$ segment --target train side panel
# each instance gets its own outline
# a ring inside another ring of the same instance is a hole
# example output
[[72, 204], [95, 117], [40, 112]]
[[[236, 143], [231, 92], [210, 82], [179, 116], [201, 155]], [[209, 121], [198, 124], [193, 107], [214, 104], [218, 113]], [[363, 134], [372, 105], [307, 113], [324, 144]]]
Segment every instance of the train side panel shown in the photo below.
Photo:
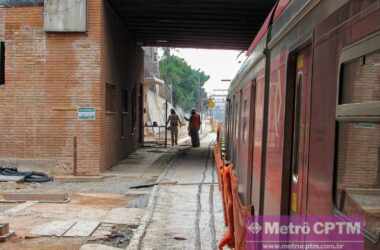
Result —
[[278, 57], [271, 61], [271, 67], [269, 98], [268, 121], [267, 144], [266, 161], [265, 190], [264, 213], [267, 215], [276, 215], [281, 214], [281, 212], [282, 190], [281, 190], [283, 178], [283, 166], [284, 130], [285, 109], [286, 81], [286, 72], [287, 52], [284, 52]]
[[[260, 207], [260, 197], [261, 191], [263, 187], [263, 180], [261, 179], [262, 171], [262, 155], [263, 147], [262, 149], [263, 135], [263, 124], [265, 115], [264, 114], [264, 102], [265, 80], [265, 67], [259, 73], [255, 79], [256, 86], [255, 89], [255, 99], [254, 116], [253, 123], [254, 135], [252, 139], [253, 148], [251, 153], [252, 155], [252, 186], [251, 200], [254, 208], [255, 215], [259, 215]], [[263, 64], [265, 63], [263, 60]]]
[[[379, 215], [376, 211], [380, 208], [379, 148], [380, 144], [380, 109], [375, 107], [380, 103], [380, 88], [379, 84], [380, 74], [380, 1], [352, 1], [318, 26], [315, 33], [315, 56], [314, 67], [312, 115], [310, 163], [308, 214], [335, 214], [362, 215], [366, 220], [366, 249], [380, 249], [379, 237], [377, 233], [380, 222]], [[368, 113], [371, 109], [377, 110], [368, 117], [359, 117], [364, 113]], [[340, 118], [343, 109], [345, 118]], [[359, 107], [360, 113], [354, 112]], [[349, 105], [349, 110], [345, 109]]]

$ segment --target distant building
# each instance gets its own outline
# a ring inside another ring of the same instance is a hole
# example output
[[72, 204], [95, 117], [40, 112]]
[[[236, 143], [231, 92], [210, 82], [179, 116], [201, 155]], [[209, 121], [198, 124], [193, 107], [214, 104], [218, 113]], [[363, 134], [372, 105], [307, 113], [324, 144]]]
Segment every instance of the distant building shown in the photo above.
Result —
[[[47, 0], [13, 1], [0, 1], [3, 5], [0, 9], [0, 104], [0, 161], [9, 161], [21, 164], [44, 166], [53, 172], [72, 173], [76, 165], [78, 174], [85, 175], [95, 175], [117, 163], [137, 147], [143, 140], [143, 84], [144, 80], [143, 51], [136, 43], [127, 31], [125, 24], [105, 1], [65, 0]], [[75, 154], [74, 139], [78, 140]]]
[[[173, 92], [172, 88], [161, 79], [160, 78], [158, 48], [150, 47], [144, 47], [144, 66], [145, 64], [144, 73], [144, 120], [145, 128], [144, 132], [145, 138], [149, 141], [154, 141], [159, 138], [163, 139], [163, 136], [159, 137], [157, 133], [165, 134], [166, 120], [168, 119], [164, 116], [169, 114], [171, 108], [175, 109], [181, 120], [185, 123], [184, 116], [185, 115], [181, 107], [174, 107], [172, 94]], [[184, 132], [180, 130], [180, 136], [184, 136]], [[161, 126], [161, 129], [151, 126]]]
[[215, 89], [214, 88], [213, 93], [210, 97], [215, 100], [215, 108], [212, 110], [213, 118], [218, 121], [224, 123], [225, 115], [225, 109], [227, 98], [228, 89], [221, 88], [219, 89]]

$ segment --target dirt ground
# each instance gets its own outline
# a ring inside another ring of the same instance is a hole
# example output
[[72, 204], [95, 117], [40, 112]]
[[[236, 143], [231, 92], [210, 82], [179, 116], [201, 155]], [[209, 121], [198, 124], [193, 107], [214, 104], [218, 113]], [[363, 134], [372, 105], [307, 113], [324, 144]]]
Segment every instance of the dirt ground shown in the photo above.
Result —
[[[147, 147], [139, 150], [131, 155], [109, 171], [103, 173], [103, 179], [83, 182], [53, 182], [41, 184], [11, 183], [0, 183], [1, 193], [8, 192], [47, 193], [58, 193], [67, 192], [71, 200], [67, 203], [35, 203], [15, 213], [10, 213], [12, 208], [16, 208], [21, 204], [15, 203], [0, 203], [0, 222], [9, 223], [11, 230], [15, 231], [15, 235], [5, 243], [0, 243], [0, 250], [76, 250], [86, 243], [98, 243], [111, 246], [126, 248], [135, 228], [146, 204], [151, 188], [135, 190], [130, 189], [130, 186], [154, 182], [165, 169], [180, 148], [173, 149], [153, 148]], [[77, 220], [102, 221], [106, 219], [114, 223], [111, 234], [104, 238], [78, 237], [36, 237], [30, 234], [34, 226], [58, 220]], [[122, 225], [113, 221], [120, 211], [126, 213], [131, 216], [121, 216]], [[137, 218], [128, 218], [133, 216]]]

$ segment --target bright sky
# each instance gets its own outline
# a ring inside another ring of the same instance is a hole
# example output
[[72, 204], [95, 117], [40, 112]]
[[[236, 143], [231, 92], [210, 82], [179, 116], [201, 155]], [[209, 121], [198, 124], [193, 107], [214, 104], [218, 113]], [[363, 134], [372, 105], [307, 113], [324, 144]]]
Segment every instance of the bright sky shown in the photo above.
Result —
[[174, 49], [172, 53], [183, 58], [195, 69], [200, 69], [210, 76], [210, 79], [206, 83], [204, 87], [209, 94], [212, 94], [213, 90], [223, 88], [227, 89], [230, 83], [222, 82], [222, 80], [232, 80], [235, 75], [240, 67], [245, 58], [245, 52], [228, 50], [217, 50], [195, 49]]

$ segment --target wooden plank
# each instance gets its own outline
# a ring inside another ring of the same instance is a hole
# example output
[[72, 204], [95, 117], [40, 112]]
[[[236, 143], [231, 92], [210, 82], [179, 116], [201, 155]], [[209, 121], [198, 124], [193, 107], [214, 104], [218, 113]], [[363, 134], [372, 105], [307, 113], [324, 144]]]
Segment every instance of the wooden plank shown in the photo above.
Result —
[[0, 175], [0, 182], [23, 182], [25, 178], [25, 176], [12, 176]]
[[76, 221], [53, 221], [48, 223], [34, 227], [30, 233], [31, 235], [36, 236], [55, 236], [59, 237], [63, 235], [75, 225]]
[[70, 199], [67, 193], [54, 193], [50, 194], [42, 193], [3, 193], [2, 195], [4, 200], [9, 201], [30, 201], [51, 202], [66, 202]]
[[78, 222], [62, 236], [67, 237], [87, 237], [91, 235], [98, 227], [100, 223], [97, 221], [78, 221]]

